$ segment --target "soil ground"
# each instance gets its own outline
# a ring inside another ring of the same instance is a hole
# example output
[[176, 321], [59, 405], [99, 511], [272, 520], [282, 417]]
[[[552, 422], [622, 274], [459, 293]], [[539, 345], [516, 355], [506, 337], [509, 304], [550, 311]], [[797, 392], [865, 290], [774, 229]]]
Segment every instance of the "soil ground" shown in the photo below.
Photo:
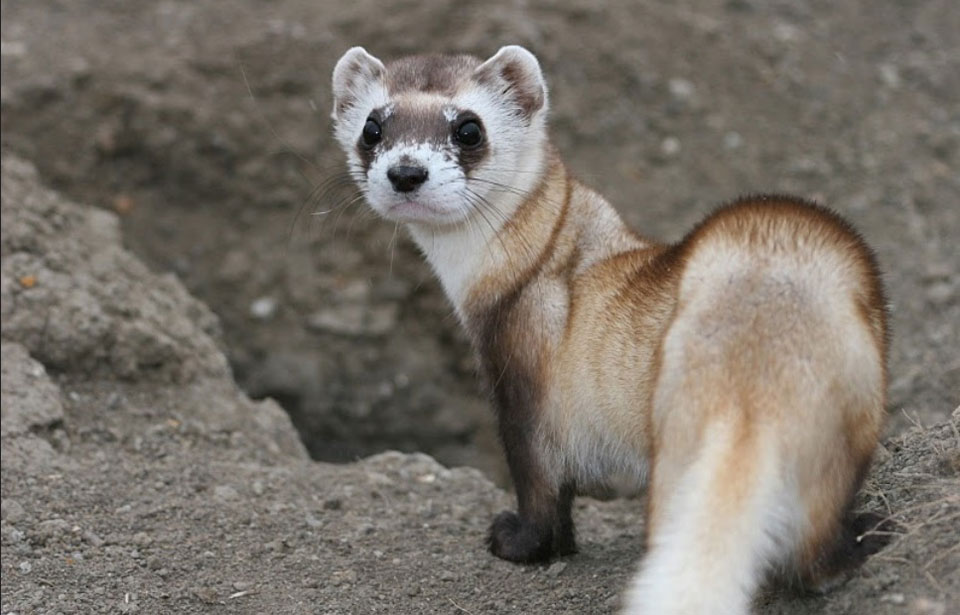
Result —
[[[958, 604], [956, 417], [944, 424], [960, 399], [960, 111], [960, 10], [951, 2], [609, 2], [394, 2], [225, 2], [11, 1], [0, 3], [4, 169], [3, 612], [480, 612], [609, 612], [639, 554], [639, 503], [584, 501], [579, 507], [583, 552], [556, 568], [521, 568], [493, 560], [478, 548], [487, 519], [510, 500], [476, 471], [444, 469], [425, 457], [382, 456], [351, 466], [307, 462], [285, 415], [269, 400], [254, 405], [242, 394], [279, 401], [314, 459], [346, 462], [388, 449], [428, 452], [447, 466], [471, 465], [502, 486], [503, 468], [466, 344], [437, 285], [407, 239], [324, 183], [341, 170], [328, 119], [330, 69], [344, 49], [359, 43], [383, 58], [419, 51], [466, 51], [486, 56], [507, 42], [526, 44], [540, 56], [551, 87], [552, 133], [567, 162], [645, 234], [674, 240], [716, 204], [748, 192], [789, 192], [823, 201], [851, 219], [877, 251], [886, 276], [892, 316], [889, 441], [862, 503], [895, 514], [907, 533], [838, 592], [817, 600], [771, 596], [765, 612], [937, 613]], [[125, 253], [111, 216], [63, 204], [65, 198], [112, 211], [119, 219]]]

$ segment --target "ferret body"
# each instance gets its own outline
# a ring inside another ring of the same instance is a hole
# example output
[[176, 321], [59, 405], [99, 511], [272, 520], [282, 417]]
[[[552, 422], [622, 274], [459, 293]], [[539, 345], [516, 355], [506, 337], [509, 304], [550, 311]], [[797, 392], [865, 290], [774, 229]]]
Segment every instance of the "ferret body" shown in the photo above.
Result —
[[571, 506], [576, 493], [624, 473], [647, 485], [646, 554], [624, 597], [624, 613], [745, 614], [758, 587], [772, 573], [816, 585], [835, 573], [850, 530], [846, 524], [851, 503], [867, 469], [883, 423], [886, 343], [884, 297], [873, 254], [849, 225], [828, 210], [788, 197], [751, 197], [719, 209], [674, 246], [652, 242], [630, 231], [606, 200], [572, 179], [549, 142], [546, 133], [547, 91], [537, 59], [524, 49], [511, 45], [484, 62], [469, 56], [416, 56], [385, 65], [359, 47], [345, 53], [333, 77], [335, 134], [347, 155], [350, 169], [371, 207], [385, 218], [405, 223], [440, 280], [478, 354], [493, 400], [518, 502], [518, 511], [501, 513], [492, 523], [487, 544], [495, 555], [516, 562], [537, 562], [576, 551]]

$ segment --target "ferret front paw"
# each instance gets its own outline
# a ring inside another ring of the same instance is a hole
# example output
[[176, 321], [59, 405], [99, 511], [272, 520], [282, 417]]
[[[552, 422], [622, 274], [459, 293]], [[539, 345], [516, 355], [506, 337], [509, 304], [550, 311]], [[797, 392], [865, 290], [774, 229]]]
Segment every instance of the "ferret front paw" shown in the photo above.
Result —
[[530, 563], [541, 562], [551, 559], [555, 552], [551, 527], [536, 524], [528, 520], [522, 519], [517, 513], [510, 511], [503, 511], [496, 517], [491, 525], [487, 542], [490, 550], [496, 556], [506, 560], [523, 563]]

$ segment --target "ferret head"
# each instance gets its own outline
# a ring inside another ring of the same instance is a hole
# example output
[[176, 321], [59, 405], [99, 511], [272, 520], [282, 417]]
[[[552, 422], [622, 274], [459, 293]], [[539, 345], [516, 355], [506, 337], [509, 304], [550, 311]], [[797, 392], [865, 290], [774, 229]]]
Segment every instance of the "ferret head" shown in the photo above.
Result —
[[387, 219], [436, 227], [458, 224], [478, 214], [491, 223], [503, 223], [525, 194], [535, 186], [542, 173], [546, 136], [547, 89], [537, 59], [523, 47], [507, 46], [485, 62], [471, 56], [416, 56], [403, 58], [386, 65], [360, 47], [351, 48], [337, 63], [333, 75], [335, 135], [348, 157], [350, 170], [372, 208]]

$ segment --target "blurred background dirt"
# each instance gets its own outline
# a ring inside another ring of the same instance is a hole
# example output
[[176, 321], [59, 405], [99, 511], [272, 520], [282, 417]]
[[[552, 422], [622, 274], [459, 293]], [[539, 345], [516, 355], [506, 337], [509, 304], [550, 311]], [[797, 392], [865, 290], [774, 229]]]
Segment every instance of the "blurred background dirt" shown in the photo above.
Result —
[[[37, 427], [11, 429], [11, 439], [41, 434], [55, 451], [75, 440], [119, 445], [143, 436], [112, 425], [119, 415], [89, 411], [128, 380], [165, 409], [143, 419], [166, 417], [204, 442], [251, 438], [258, 425], [246, 417], [221, 428], [232, 401], [213, 402], [216, 428], [183, 426], [183, 405], [202, 415], [202, 397], [223, 395], [186, 382], [233, 376], [249, 396], [275, 399], [286, 410], [312, 458], [342, 463], [388, 449], [428, 452], [447, 466], [472, 465], [503, 486], [505, 479], [488, 408], [476, 385], [473, 359], [439, 288], [409, 241], [330, 184], [343, 168], [328, 125], [330, 69], [345, 49], [359, 43], [383, 59], [427, 50], [492, 54], [501, 44], [524, 43], [539, 56], [551, 88], [553, 138], [576, 175], [609, 198], [637, 230], [674, 241], [716, 204], [749, 192], [789, 192], [823, 201], [850, 219], [874, 247], [886, 274], [893, 329], [890, 368], [890, 435], [919, 424], [925, 429], [946, 419], [960, 401], [960, 11], [952, 1], [757, 2], [750, 0], [657, 2], [310, 1], [306, 0], [130, 3], [117, 0], [5, 1], [0, 5], [2, 138], [3, 149], [37, 166], [35, 182], [117, 215], [123, 244], [149, 267], [106, 259], [89, 279], [70, 272], [75, 251], [43, 266], [56, 273], [55, 293], [40, 283], [29, 298], [21, 280], [36, 273], [27, 231], [5, 251], [4, 340], [20, 344], [58, 383], [88, 402], [73, 404], [77, 423], [44, 415]], [[191, 313], [191, 326], [155, 329], [175, 312]], [[147, 309], [141, 299], [148, 288], [177, 297]], [[109, 381], [86, 398], [73, 387], [90, 379]], [[111, 267], [124, 267], [122, 278], [149, 282], [108, 284]], [[4, 493], [33, 487], [5, 475]], [[152, 389], [160, 385], [183, 388], [171, 400]], [[112, 223], [97, 218], [95, 244]], [[17, 447], [4, 439], [4, 467]], [[610, 574], [608, 598], [624, 577]], [[296, 449], [279, 434], [279, 451]], [[5, 191], [4, 228], [11, 223]]]
[[471, 355], [438, 286], [403, 233], [365, 212], [362, 202], [343, 207], [344, 192], [323, 184], [343, 170], [329, 128], [329, 71], [344, 49], [359, 43], [384, 58], [422, 51], [464, 51], [489, 56], [502, 44], [522, 42], [538, 53], [551, 86], [553, 136], [576, 175], [608, 196], [633, 226], [647, 234], [674, 241], [716, 204], [749, 192], [789, 192], [826, 202], [852, 220], [876, 249], [886, 273], [893, 316], [890, 401], [892, 431], [903, 427], [902, 408], [928, 422], [943, 418], [960, 400], [960, 356], [958, 342], [960, 267], [960, 10], [949, 0], [921, 2], [556, 2], [326, 2], [287, 0], [279, 2], [3, 2], [2, 141], [37, 165], [44, 180], [73, 198], [119, 212], [126, 245], [157, 271], [172, 271], [221, 318], [228, 357], [239, 382], [254, 397], [272, 396], [288, 410], [314, 458], [341, 462], [389, 448], [426, 451], [446, 463], [475, 465], [499, 477], [500, 466], [486, 405], [478, 394]]

